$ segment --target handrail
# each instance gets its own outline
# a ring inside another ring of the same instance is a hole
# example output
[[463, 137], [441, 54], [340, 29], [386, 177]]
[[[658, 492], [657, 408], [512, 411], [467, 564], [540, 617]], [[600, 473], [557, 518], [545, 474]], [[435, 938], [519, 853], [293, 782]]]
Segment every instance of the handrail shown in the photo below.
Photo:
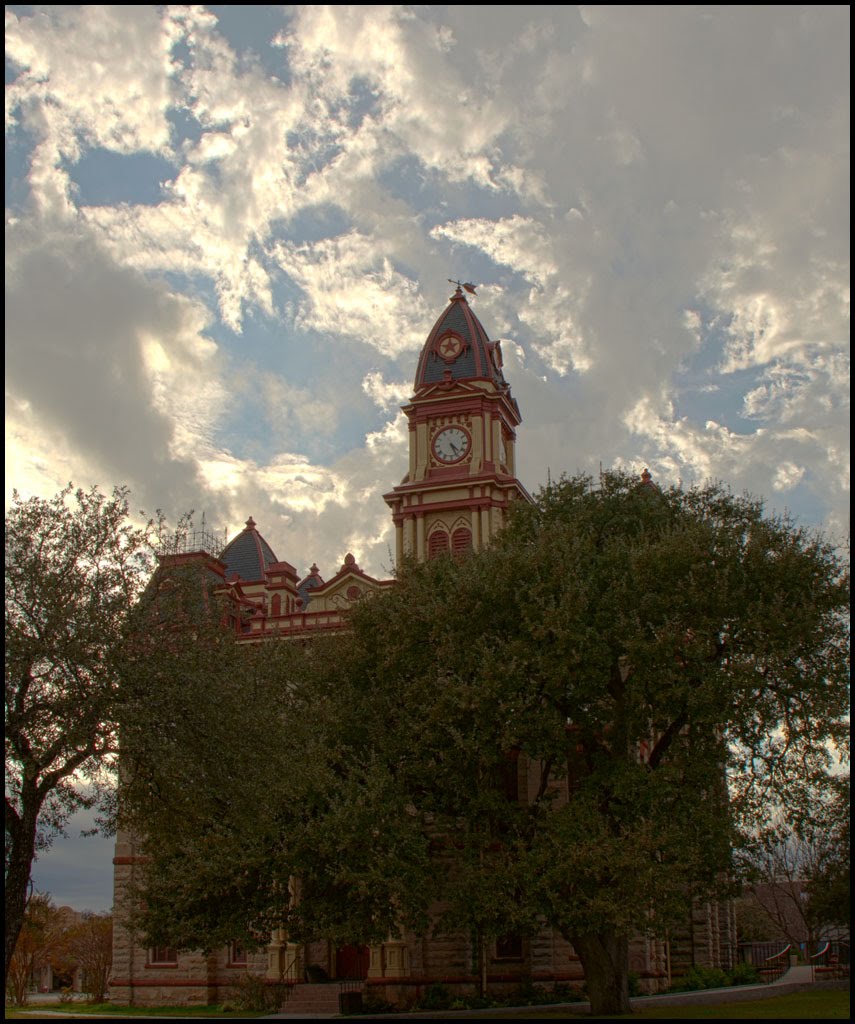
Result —
[[780, 979], [789, 967], [789, 957], [790, 951], [794, 948], [791, 942], [786, 947], [776, 954], [766, 958], [763, 963], [765, 964], [761, 969], [761, 975], [768, 984]]
[[824, 946], [809, 958], [812, 975], [812, 980], [816, 980], [817, 971], [821, 972], [825, 977], [836, 980], [848, 977], [849, 973], [849, 944], [840, 940], [825, 940]]
[[280, 972], [280, 980], [286, 986], [283, 995], [283, 1005], [288, 1002], [296, 987], [297, 980], [287, 977], [292, 969], [298, 964], [300, 957], [299, 951], [286, 965], [284, 969]]

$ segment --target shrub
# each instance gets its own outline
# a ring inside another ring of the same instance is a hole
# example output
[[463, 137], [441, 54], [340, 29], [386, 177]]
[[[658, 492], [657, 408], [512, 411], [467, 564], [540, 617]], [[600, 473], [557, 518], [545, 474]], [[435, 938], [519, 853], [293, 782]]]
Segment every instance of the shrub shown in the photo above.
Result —
[[730, 983], [728, 977], [722, 970], [715, 968], [707, 968], [692, 966], [684, 976], [672, 984], [670, 991], [677, 992], [691, 991], [723, 987], [727, 987]]
[[578, 987], [565, 982], [557, 982], [553, 987], [552, 992], [555, 1002], [577, 1002], [584, 1000]]
[[419, 1009], [428, 1010], [446, 1010], [450, 1008], [452, 1003], [452, 996], [446, 987], [439, 983], [434, 983], [427, 988], [419, 1000], [417, 1005]]
[[728, 972], [729, 983], [732, 985], [738, 985], [755, 984], [761, 981], [760, 975], [756, 967], [752, 964], [745, 962], [740, 962]]
[[364, 998], [362, 1002], [361, 1008], [354, 1011], [354, 1015], [359, 1014], [370, 1015], [372, 1016], [395, 1012], [399, 1009], [396, 1005], [386, 1000], [375, 995], [371, 994]]
[[253, 974], [246, 974], [228, 987], [226, 1000], [227, 1004], [237, 1010], [260, 1012], [261, 1011], [278, 1011], [285, 1001], [290, 986], [286, 983], [268, 983], [264, 977]]

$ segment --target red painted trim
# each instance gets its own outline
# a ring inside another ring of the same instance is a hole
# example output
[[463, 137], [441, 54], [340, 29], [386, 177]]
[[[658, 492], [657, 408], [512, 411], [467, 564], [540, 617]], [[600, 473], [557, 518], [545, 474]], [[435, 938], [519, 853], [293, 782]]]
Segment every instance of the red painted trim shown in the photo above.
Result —
[[[378, 986], [411, 985], [426, 986], [437, 983], [446, 984], [476, 984], [480, 979], [474, 975], [458, 975], [440, 976], [431, 974], [423, 977], [410, 976], [399, 978], [366, 978], [365, 983], [369, 986]], [[532, 972], [532, 978], [542, 981], [583, 981], [577, 973], [559, 972], [550, 972], [538, 973]], [[488, 983], [520, 982], [520, 972], [512, 973], [488, 973], [487, 978]], [[568, 959], [578, 961], [578, 957], [572, 957]]]
[[480, 510], [488, 508], [508, 509], [509, 499], [500, 500], [489, 497], [479, 497], [477, 498], [463, 498], [450, 501], [429, 502], [407, 505], [393, 514], [393, 521], [397, 522], [399, 518], [403, 521], [416, 515], [431, 512], [438, 512], [461, 509], [475, 509]]
[[522, 422], [517, 404], [508, 391], [485, 391], [479, 388], [457, 389], [451, 392], [446, 388], [444, 392], [433, 397], [427, 394], [417, 395], [407, 405], [402, 407], [411, 426], [431, 418], [452, 415], [458, 411], [462, 414], [480, 415], [489, 410], [492, 416], [497, 416], [503, 420], [511, 431]]
[[[149, 988], [164, 985], [172, 987], [184, 987], [207, 988], [212, 987], [207, 980], [177, 979], [166, 977], [162, 979], [153, 978], [145, 979], [112, 979], [109, 987]], [[157, 966], [168, 966], [166, 965], [153, 965]]]
[[[515, 491], [530, 502], [532, 501], [527, 491], [516, 478], [507, 476], [501, 477], [493, 474], [482, 476], [468, 476], [460, 479], [459, 484], [471, 488], [485, 488], [491, 485], [504, 492]], [[447, 480], [434, 482], [426, 479], [421, 481], [399, 485], [395, 490], [383, 495], [384, 500], [390, 505], [396, 502], [403, 502], [406, 498], [426, 493], [448, 490], [450, 484]], [[404, 505], [408, 508], [416, 506]]]
[[[168, 978], [161, 981], [154, 979], [110, 979], [109, 987], [149, 988], [158, 986], [162, 984], [172, 987], [193, 987], [209, 989], [233, 984], [235, 979], [228, 977], [211, 980], [174, 979]], [[276, 979], [262, 978], [263, 984], [273, 986], [281, 983]], [[284, 984], [295, 986], [296, 982], [285, 980]]]

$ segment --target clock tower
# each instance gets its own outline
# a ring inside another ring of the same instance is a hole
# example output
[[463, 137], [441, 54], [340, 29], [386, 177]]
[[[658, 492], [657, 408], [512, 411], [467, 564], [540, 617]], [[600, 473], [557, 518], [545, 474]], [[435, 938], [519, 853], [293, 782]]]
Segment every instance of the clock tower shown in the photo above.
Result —
[[419, 357], [413, 396], [404, 408], [409, 422], [409, 471], [400, 484], [383, 497], [391, 508], [396, 529], [396, 558], [399, 565], [406, 556], [422, 560], [444, 554], [483, 549], [503, 524], [510, 501], [531, 498], [516, 477], [515, 450], [516, 428], [521, 422], [518, 406], [503, 375], [500, 341], [491, 342], [459, 286], [431, 331]]

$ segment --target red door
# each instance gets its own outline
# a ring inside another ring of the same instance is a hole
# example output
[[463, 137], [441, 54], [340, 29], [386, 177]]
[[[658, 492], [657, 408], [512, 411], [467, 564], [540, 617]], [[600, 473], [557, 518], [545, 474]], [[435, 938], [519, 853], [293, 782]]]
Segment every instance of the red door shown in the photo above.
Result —
[[336, 955], [336, 975], [338, 979], [357, 979], [364, 980], [368, 973], [370, 954], [368, 946], [361, 946], [347, 945], [338, 949]]

